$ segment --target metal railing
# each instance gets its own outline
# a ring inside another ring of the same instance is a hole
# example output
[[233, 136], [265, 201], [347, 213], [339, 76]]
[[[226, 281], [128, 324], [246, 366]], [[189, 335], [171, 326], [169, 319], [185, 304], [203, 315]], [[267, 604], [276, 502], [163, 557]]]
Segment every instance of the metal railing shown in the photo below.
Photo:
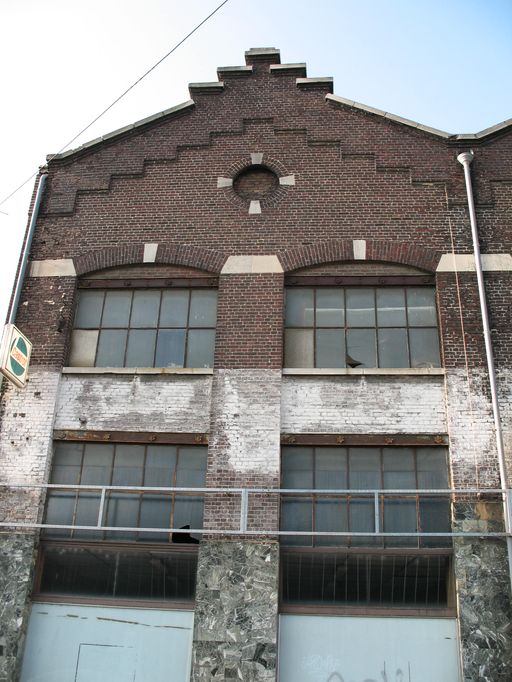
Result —
[[[383, 505], [386, 500], [397, 498], [416, 502], [424, 498], [440, 497], [451, 504], [464, 502], [466, 497], [470, 501], [502, 503], [505, 496], [512, 502], [512, 490], [481, 488], [441, 489], [328, 489], [224, 488], [168, 487], [97, 485], [0, 483], [0, 503], [7, 492], [16, 495], [15, 491], [28, 490], [40, 490], [47, 494], [53, 491], [74, 493], [95, 492], [100, 494], [96, 525], [61, 524], [10, 519], [0, 521], [0, 528], [13, 528], [60, 530], [138, 532], [136, 533], [244, 535], [355, 537], [428, 537], [432, 538], [477, 537], [507, 538], [511, 535], [504, 531], [464, 530], [436, 532], [415, 531], [395, 532], [383, 530], [381, 516]], [[176, 494], [201, 496], [214, 495], [238, 496], [240, 500], [239, 523], [238, 528], [184, 528], [105, 525], [105, 511], [112, 493], [140, 495], [157, 494], [168, 496]], [[249, 527], [250, 495], [274, 497], [285, 500], [287, 496], [306, 497], [308, 502], [325, 498], [351, 501], [372, 501], [374, 530], [356, 531], [282, 530]], [[478, 522], [477, 518], [468, 518], [469, 523]], [[43, 495], [36, 502], [39, 506]]]

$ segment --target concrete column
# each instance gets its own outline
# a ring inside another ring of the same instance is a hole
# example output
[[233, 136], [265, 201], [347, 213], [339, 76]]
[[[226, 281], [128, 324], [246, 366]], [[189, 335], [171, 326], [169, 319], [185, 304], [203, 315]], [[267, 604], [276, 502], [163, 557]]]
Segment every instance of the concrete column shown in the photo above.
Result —
[[[508, 682], [512, 667], [512, 606], [506, 545], [504, 541], [487, 538], [454, 539], [454, 570], [456, 583], [464, 682]], [[448, 416], [453, 484], [455, 488], [499, 488], [494, 430], [485, 369], [472, 369], [468, 377], [464, 369], [450, 369], [446, 379]], [[504, 532], [503, 507], [500, 501], [474, 497], [468, 498], [461, 497], [454, 510], [454, 530], [470, 532]]]
[[[220, 281], [216, 361], [212, 388], [207, 485], [211, 487], [279, 488], [280, 448], [282, 298], [282, 273], [276, 273], [274, 259], [270, 264], [274, 270], [269, 272], [253, 272], [260, 269], [260, 262], [249, 257], [231, 265]], [[249, 495], [248, 530], [268, 531], [256, 536], [212, 535], [205, 537], [200, 546], [197, 582], [192, 677], [193, 682], [230, 679], [254, 682], [273, 682], [276, 678], [279, 548], [276, 536], [271, 535], [279, 524], [279, 505], [276, 497]], [[205, 505], [205, 527], [235, 529], [240, 525], [240, 495], [210, 495]]]
[[[48, 370], [38, 367], [30, 370], [29, 380], [25, 388], [21, 390], [5, 382], [1, 406], [0, 458], [1, 483], [9, 485], [20, 483], [43, 483], [46, 479], [51, 455], [53, 422], [60, 372], [54, 369]], [[0, 533], [0, 682], [14, 682], [18, 679], [21, 668], [24, 639], [28, 621], [35, 555], [35, 549], [38, 533], [31, 531], [13, 533], [7, 529]], [[39, 520], [44, 497], [40, 490], [21, 489], [4, 487], [0, 492], [0, 517], [2, 521], [35, 522]]]

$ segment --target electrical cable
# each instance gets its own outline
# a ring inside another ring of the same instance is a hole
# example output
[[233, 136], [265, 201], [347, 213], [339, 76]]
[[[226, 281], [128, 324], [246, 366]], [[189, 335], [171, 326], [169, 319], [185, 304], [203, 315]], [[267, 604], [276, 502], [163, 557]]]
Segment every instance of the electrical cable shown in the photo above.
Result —
[[[65, 150], [79, 137], [85, 132], [101, 118], [123, 98], [145, 78], [172, 54], [225, 5], [230, 0], [223, 0], [213, 11], [198, 24], [183, 38], [179, 42], [140, 77], [133, 83], [110, 104], [86, 126], [54, 154], [49, 156], [47, 163]], [[0, 202], [0, 206], [2, 205], [12, 197], [37, 175], [37, 170], [20, 185]]]

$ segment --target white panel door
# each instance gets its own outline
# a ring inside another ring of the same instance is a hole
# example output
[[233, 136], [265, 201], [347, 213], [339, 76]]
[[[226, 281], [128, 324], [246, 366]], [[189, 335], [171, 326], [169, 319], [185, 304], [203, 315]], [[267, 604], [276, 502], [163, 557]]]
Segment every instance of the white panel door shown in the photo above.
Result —
[[185, 611], [119, 608], [34, 603], [32, 608], [27, 635], [21, 678], [21, 682], [189, 682], [191, 661], [193, 622], [193, 612]]
[[457, 623], [455, 619], [339, 617], [296, 615], [281, 615], [280, 620], [279, 651], [279, 682], [460, 682], [460, 674]]

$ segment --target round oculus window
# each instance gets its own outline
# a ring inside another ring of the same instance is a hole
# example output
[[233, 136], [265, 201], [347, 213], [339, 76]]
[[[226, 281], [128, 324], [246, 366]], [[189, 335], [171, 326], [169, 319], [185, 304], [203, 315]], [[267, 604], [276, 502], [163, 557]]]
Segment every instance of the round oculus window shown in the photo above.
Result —
[[233, 188], [236, 194], [243, 199], [251, 201], [258, 200], [262, 200], [272, 195], [279, 186], [279, 178], [274, 172], [265, 166], [261, 165], [252, 165], [240, 172], [235, 178], [233, 184]]

